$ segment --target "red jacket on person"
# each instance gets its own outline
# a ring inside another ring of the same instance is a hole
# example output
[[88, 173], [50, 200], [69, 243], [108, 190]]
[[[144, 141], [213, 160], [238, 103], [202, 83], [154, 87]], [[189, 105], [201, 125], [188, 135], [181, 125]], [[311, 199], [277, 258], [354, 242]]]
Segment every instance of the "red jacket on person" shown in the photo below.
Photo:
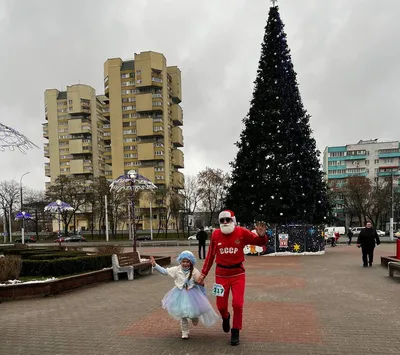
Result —
[[243, 248], [247, 245], [254, 245], [263, 246], [267, 244], [268, 240], [268, 236], [260, 237], [242, 227], [236, 226], [233, 232], [229, 234], [223, 234], [220, 229], [216, 229], [213, 233], [210, 239], [210, 244], [207, 255], [202, 270], [202, 274], [207, 275], [215, 259], [217, 264], [216, 271], [216, 276], [225, 277], [235, 276], [244, 273], [245, 270], [242, 264], [245, 259]]

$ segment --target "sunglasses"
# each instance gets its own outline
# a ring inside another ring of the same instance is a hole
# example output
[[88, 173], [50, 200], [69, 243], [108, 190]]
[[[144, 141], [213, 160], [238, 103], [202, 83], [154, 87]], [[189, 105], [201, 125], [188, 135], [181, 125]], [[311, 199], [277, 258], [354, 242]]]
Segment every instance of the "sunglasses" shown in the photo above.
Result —
[[225, 223], [223, 222], [229, 223], [233, 220], [232, 219], [228, 217], [229, 218], [222, 218], [218, 221], [221, 223]]

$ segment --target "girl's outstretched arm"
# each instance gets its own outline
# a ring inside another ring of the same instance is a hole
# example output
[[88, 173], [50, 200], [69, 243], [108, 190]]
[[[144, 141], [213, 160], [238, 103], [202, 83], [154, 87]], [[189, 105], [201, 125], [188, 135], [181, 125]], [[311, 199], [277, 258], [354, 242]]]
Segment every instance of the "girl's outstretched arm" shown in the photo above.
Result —
[[168, 268], [164, 268], [157, 264], [153, 256], [150, 256], [150, 261], [155, 270], [156, 270], [163, 275], [168, 275], [172, 277], [175, 277], [175, 274], [177, 267]]

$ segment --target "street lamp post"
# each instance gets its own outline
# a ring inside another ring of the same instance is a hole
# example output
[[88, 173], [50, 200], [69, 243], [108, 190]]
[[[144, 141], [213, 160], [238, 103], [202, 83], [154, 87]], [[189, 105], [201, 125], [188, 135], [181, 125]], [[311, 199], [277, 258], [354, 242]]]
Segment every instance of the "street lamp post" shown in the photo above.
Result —
[[[23, 208], [23, 195], [22, 180], [24, 176], [30, 173], [31, 172], [27, 172], [23, 174], [20, 179], [20, 197], [21, 213], [25, 214], [24, 213]], [[24, 230], [25, 218], [22, 218], [21, 239], [23, 245], [24, 243]]]
[[393, 180], [394, 176], [392, 171], [391, 176], [391, 209], [390, 228], [390, 238], [393, 242], [394, 238], [394, 199], [394, 185]]

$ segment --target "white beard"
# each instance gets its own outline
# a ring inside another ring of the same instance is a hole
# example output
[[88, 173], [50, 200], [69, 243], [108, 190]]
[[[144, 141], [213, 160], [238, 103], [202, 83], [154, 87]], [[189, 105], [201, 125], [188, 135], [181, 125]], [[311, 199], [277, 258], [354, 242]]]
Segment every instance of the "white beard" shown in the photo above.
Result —
[[225, 234], [230, 234], [234, 231], [235, 227], [235, 225], [234, 223], [231, 223], [227, 224], [220, 224], [220, 228], [222, 233]]

